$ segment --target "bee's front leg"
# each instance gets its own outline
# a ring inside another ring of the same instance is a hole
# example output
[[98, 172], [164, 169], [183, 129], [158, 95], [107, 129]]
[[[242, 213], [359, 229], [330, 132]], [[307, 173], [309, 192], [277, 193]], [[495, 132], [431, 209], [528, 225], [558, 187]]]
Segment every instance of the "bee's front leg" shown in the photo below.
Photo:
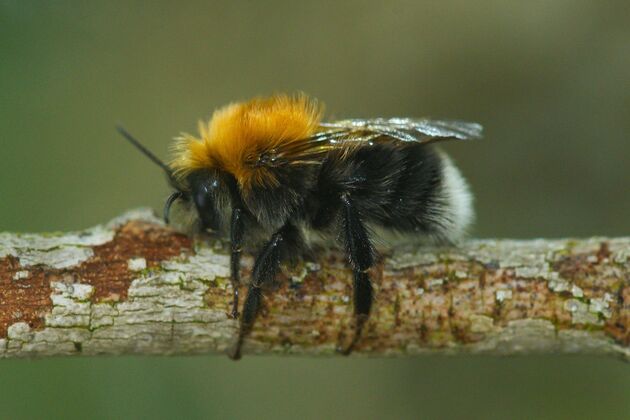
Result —
[[230, 236], [231, 242], [231, 257], [230, 261], [231, 275], [231, 282], [233, 290], [233, 302], [231, 316], [236, 319], [239, 315], [238, 310], [240, 278], [240, 261], [244, 231], [243, 214], [243, 208], [235, 207], [232, 211]]

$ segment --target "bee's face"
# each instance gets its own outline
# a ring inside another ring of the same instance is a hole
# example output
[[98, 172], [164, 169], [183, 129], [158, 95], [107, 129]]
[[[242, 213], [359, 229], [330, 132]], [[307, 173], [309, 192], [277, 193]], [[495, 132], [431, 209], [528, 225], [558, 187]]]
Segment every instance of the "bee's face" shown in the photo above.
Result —
[[222, 184], [217, 176], [211, 172], [201, 171], [195, 171], [189, 175], [188, 180], [190, 187], [190, 198], [198, 215], [200, 222], [200, 228], [203, 230], [209, 229], [215, 231], [219, 230], [221, 224], [219, 212], [217, 206]]
[[170, 196], [165, 205], [165, 218], [170, 225], [169, 217], [171, 206], [177, 202], [175, 209], [176, 215], [174, 225], [181, 230], [188, 232], [203, 231], [209, 230], [218, 231], [225, 226], [224, 217], [226, 204], [229, 193], [223, 180], [219, 174], [209, 171], [200, 170], [190, 173], [186, 180], [186, 186], [178, 187], [177, 191]]

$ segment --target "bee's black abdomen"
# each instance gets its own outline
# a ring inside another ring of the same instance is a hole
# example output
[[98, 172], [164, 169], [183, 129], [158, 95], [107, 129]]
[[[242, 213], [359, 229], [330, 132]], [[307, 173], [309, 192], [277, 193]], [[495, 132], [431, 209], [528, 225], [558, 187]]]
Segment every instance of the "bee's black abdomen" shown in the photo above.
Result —
[[433, 230], [435, 218], [431, 214], [439, 203], [439, 192], [442, 182], [442, 161], [432, 146], [414, 145], [403, 149], [405, 159], [401, 169], [398, 173], [398, 181], [395, 189], [388, 195], [389, 201], [388, 206], [389, 212], [378, 220], [383, 226], [402, 231], [414, 231], [429, 232]]
[[399, 231], [432, 232], [436, 218], [431, 214], [439, 203], [439, 191], [441, 184], [442, 163], [439, 155], [431, 146], [416, 144], [403, 145], [397, 144], [376, 144], [360, 148], [345, 157], [340, 153], [331, 153], [322, 166], [318, 182], [318, 188], [312, 200], [318, 208], [313, 213], [313, 228], [322, 228], [330, 225], [339, 211], [339, 204], [342, 194], [348, 193], [358, 213], [363, 220], [391, 229]]

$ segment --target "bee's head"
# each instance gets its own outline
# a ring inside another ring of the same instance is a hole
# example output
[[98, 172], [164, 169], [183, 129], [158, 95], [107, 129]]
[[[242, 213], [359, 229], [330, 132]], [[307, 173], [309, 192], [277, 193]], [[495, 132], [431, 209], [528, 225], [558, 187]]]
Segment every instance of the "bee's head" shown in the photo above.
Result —
[[220, 209], [225, 209], [225, 203], [230, 196], [223, 174], [216, 171], [202, 170], [196, 170], [192, 172], [182, 181], [175, 176], [172, 169], [158, 158], [123, 128], [118, 126], [119, 133], [146, 156], [163, 169], [170, 184], [175, 190], [166, 201], [164, 209], [164, 218], [167, 225], [170, 220], [171, 207], [177, 200], [182, 202], [184, 211], [194, 217], [188, 217], [191, 223], [183, 223], [193, 225], [196, 230], [220, 230], [221, 224]]
[[164, 220], [169, 224], [170, 209], [174, 202], [179, 200], [183, 202], [185, 208], [194, 213], [198, 222], [196, 225], [199, 230], [207, 230], [218, 231], [222, 225], [222, 211], [219, 211], [225, 206], [226, 186], [222, 176], [217, 172], [205, 170], [197, 170], [190, 173], [186, 178], [186, 185], [182, 186], [174, 184], [176, 191], [170, 195], [165, 204], [164, 213]]

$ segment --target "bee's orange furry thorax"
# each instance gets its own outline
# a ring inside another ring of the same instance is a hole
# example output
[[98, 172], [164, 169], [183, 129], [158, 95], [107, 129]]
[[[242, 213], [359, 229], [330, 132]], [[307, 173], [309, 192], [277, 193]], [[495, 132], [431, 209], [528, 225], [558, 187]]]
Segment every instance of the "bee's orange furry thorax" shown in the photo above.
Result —
[[266, 168], [254, 165], [259, 157], [266, 152], [270, 152], [282, 145], [305, 140], [317, 132], [321, 118], [322, 108], [317, 102], [310, 100], [304, 95], [293, 96], [278, 95], [268, 98], [258, 98], [245, 102], [231, 104], [215, 111], [209, 123], [199, 122], [199, 138], [186, 134], [179, 139], [175, 149], [176, 155], [171, 165], [179, 176], [184, 176], [197, 169], [218, 169], [231, 173], [237, 180], [242, 189], [254, 184], [275, 186], [277, 182], [272, 173]]

